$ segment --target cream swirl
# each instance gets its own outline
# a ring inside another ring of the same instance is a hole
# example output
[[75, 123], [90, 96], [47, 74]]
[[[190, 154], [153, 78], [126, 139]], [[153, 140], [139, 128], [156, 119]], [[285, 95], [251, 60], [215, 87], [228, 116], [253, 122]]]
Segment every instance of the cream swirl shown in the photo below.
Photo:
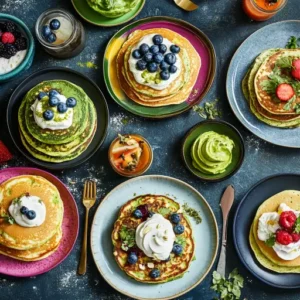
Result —
[[153, 216], [140, 224], [137, 228], [135, 237], [137, 246], [144, 252], [146, 256], [160, 260], [167, 260], [173, 248], [173, 244], [175, 240], [175, 236], [171, 222], [159, 214], [154, 214]]
[[[25, 195], [15, 201], [14, 199], [8, 209], [10, 214], [14, 219], [17, 224], [23, 227], [37, 227], [43, 224], [45, 220], [46, 216], [46, 207], [42, 200], [39, 197], [35, 196], [27, 196]], [[34, 211], [36, 213], [36, 217], [34, 219], [30, 220], [26, 215], [21, 213], [21, 209], [23, 206], [30, 210]]]

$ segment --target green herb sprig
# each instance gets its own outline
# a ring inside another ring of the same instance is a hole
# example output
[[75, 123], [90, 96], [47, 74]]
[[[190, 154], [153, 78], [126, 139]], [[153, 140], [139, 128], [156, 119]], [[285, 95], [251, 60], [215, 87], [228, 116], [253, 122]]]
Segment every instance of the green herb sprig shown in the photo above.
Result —
[[269, 247], [273, 247], [276, 241], [276, 237], [275, 234], [271, 234], [267, 240], [266, 239], [265, 244]]
[[229, 275], [228, 279], [227, 279], [222, 276], [216, 271], [213, 272], [213, 276], [211, 289], [218, 293], [220, 295], [219, 299], [232, 300], [239, 300], [241, 296], [241, 288], [242, 290], [244, 284], [244, 280], [242, 276], [239, 274], [237, 269], [235, 268]]
[[127, 228], [127, 227], [123, 225], [120, 230], [119, 235], [121, 239], [122, 243], [121, 247], [124, 251], [128, 251], [127, 250], [135, 245], [135, 230], [132, 228]]
[[12, 225], [15, 223], [15, 219], [14, 218], [7, 214], [2, 214], [0, 217], [1, 218], [8, 223]]
[[296, 36], [291, 36], [288, 41], [286, 45], [286, 48], [289, 49], [295, 49], [299, 48], [300, 38], [294, 37]]

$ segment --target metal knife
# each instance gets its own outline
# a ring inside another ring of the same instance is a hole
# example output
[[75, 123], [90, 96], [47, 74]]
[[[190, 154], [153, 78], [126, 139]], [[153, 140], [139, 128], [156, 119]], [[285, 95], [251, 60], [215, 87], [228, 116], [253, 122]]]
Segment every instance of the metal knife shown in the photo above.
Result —
[[229, 185], [224, 192], [220, 202], [220, 206], [222, 211], [223, 221], [222, 239], [220, 255], [219, 260], [217, 267], [217, 272], [223, 276], [224, 277], [225, 277], [226, 265], [226, 256], [227, 236], [227, 225], [229, 213], [233, 203], [234, 199], [234, 190], [233, 186]]

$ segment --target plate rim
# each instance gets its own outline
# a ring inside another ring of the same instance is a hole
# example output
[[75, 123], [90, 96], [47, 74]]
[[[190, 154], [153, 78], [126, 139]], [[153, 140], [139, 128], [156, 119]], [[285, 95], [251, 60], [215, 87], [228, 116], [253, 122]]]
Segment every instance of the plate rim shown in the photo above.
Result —
[[[249, 188], [244, 196], [240, 202], [235, 212], [233, 222], [232, 229], [233, 227], [233, 239], [235, 248], [239, 258], [242, 263], [247, 270], [256, 278], [266, 284], [277, 288], [288, 289], [286, 290], [300, 288], [300, 281], [299, 279], [299, 284], [295, 286], [288, 286], [276, 285], [257, 274], [250, 268], [244, 259], [238, 246], [236, 233], [237, 221], [238, 214], [242, 205], [250, 193], [257, 187], [263, 183], [271, 179], [282, 176], [295, 176], [300, 178], [300, 173], [276, 173], [278, 174], [271, 175], [263, 178], [254, 184]], [[258, 268], [264, 268], [258, 263], [256, 264], [260, 267]], [[248, 246], [249, 250], [251, 251], [249, 244]]]
[[218, 226], [215, 215], [211, 207], [208, 202], [201, 193], [189, 184], [179, 179], [170, 176], [162, 175], [156, 174], [158, 175], [146, 175], [140, 176], [127, 180], [116, 186], [108, 193], [104, 197], [99, 204], [95, 212], [92, 223], [90, 233], [90, 244], [92, 256], [95, 264], [100, 274], [105, 281], [113, 288], [124, 295], [131, 297], [138, 300], [155, 300], [151, 298], [138, 297], [129, 293], [123, 291], [117, 287], [105, 277], [105, 274], [101, 270], [96, 261], [94, 254], [92, 239], [92, 233], [96, 220], [96, 216], [103, 202], [107, 200], [111, 195], [116, 190], [124, 186], [130, 182], [152, 178], [159, 178], [163, 180], [168, 180], [179, 183], [198, 194], [209, 211], [211, 216], [216, 234], [215, 240], [216, 244], [213, 256], [211, 260], [208, 268], [206, 271], [197, 282], [185, 290], [170, 297], [162, 297], [154, 299], [156, 300], [167, 300], [175, 298], [173, 297], [178, 297], [188, 292], [199, 285], [206, 277], [212, 268], [217, 256], [219, 247], [219, 233]]
[[[298, 146], [285, 145], [280, 143], [271, 141], [263, 136], [256, 133], [250, 128], [246, 124], [246, 122], [244, 122], [242, 117], [237, 113], [233, 107], [232, 101], [230, 96], [230, 92], [229, 92], [232, 81], [230, 78], [229, 74], [230, 70], [233, 70], [233, 62], [236, 58], [237, 57], [241, 47], [245, 44], [246, 41], [259, 32], [270, 26], [275, 26], [279, 24], [284, 23], [296, 22], [300, 24], [300, 20], [284, 20], [282, 21], [275, 22], [264, 26], [258, 29], [252, 33], [245, 39], [242, 42], [235, 51], [230, 61], [230, 63], [227, 70], [226, 77], [226, 93], [229, 104], [231, 110], [235, 116], [244, 127], [257, 137], [264, 141], [277, 146], [294, 149], [299, 149], [300, 145]], [[274, 126], [269, 126], [272, 127]]]
[[14, 97], [16, 93], [24, 84], [28, 83], [35, 77], [40, 73], [44, 73], [47, 71], [60, 71], [73, 74], [77, 76], [81, 77], [90, 82], [97, 90], [103, 99], [104, 104], [105, 108], [105, 113], [107, 117], [107, 121], [104, 130], [104, 134], [101, 138], [99, 142], [95, 147], [91, 154], [89, 155], [80, 162], [74, 163], [73, 160], [69, 160], [70, 165], [62, 169], [69, 169], [77, 167], [81, 165], [94, 156], [104, 142], [107, 136], [110, 122], [110, 116], [107, 101], [103, 93], [96, 83], [91, 79], [82, 73], [66, 67], [45, 67], [47, 68], [40, 69], [32, 73], [18, 84], [14, 89], [8, 101], [6, 111], [6, 123], [10, 137], [13, 141], [14, 145], [21, 154], [32, 163], [40, 167], [42, 167], [52, 171], [57, 171], [62, 170], [61, 163], [54, 163], [48, 166], [44, 165], [49, 163], [38, 159], [34, 159], [30, 153], [26, 149], [26, 152], [21, 149], [15, 140], [10, 127], [9, 122], [9, 108]]
[[[73, 7], [80, 17], [86, 21], [87, 22], [93, 25], [101, 27], [113, 27], [121, 25], [126, 23], [130, 21], [140, 14], [140, 13], [144, 7], [146, 0], [141, 0], [141, 6], [139, 10], [131, 17], [127, 19], [126, 20], [113, 25], [110, 25], [98, 24], [89, 20], [80, 13], [75, 4], [75, 1], [73, 0], [71, 0]], [[100, 12], [99, 15], [101, 15]]]
[[110, 96], [114, 101], [118, 105], [123, 109], [134, 115], [145, 118], [150, 119], [163, 119], [173, 117], [189, 111], [193, 106], [188, 106], [180, 111], [156, 116], [151, 116], [147, 114], [136, 112], [122, 105], [122, 101], [117, 101], [111, 92], [109, 86], [108, 88], [109, 83], [105, 75], [105, 57], [111, 43], [121, 31], [123, 31], [125, 27], [130, 26], [134, 26], [134, 29], [139, 23], [143, 24], [149, 22], [161, 21], [166, 21], [177, 24], [182, 25], [187, 28], [189, 27], [196, 31], [201, 38], [209, 49], [209, 54], [211, 61], [209, 71], [209, 77], [205, 88], [193, 105], [199, 104], [204, 98], [210, 90], [215, 80], [217, 69], [217, 59], [216, 52], [214, 46], [212, 42], [209, 38], [204, 32], [194, 25], [188, 22], [181, 19], [176, 18], [167, 16], [155, 16], [151, 17], [147, 17], [139, 19], [124, 26], [115, 33], [109, 40], [105, 48], [103, 59], [103, 75], [106, 88]]
[[[24, 166], [26, 167], [11, 167], [5, 168], [0, 170], [0, 174], [6, 171], [16, 171], [21, 170], [19, 171], [25, 170], [34, 171], [38, 172], [45, 173], [49, 176], [60, 182], [66, 191], [68, 193], [74, 204], [75, 210], [77, 216], [76, 220], [77, 220], [78, 225], [76, 229], [75, 238], [68, 252], [65, 253], [63, 258], [59, 261], [49, 268], [45, 269], [45, 271], [41, 271], [28, 275], [12, 275], [7, 273], [1, 272], [0, 273], [1, 274], [18, 278], [27, 278], [29, 277], [41, 275], [47, 273], [55, 268], [65, 261], [64, 260], [70, 255], [74, 248], [77, 240], [78, 238], [80, 223], [78, 207], [76, 201], [74, 197], [67, 187], [58, 177], [47, 171], [38, 168], [32, 167], [28, 167]], [[29, 263], [31, 262], [26, 262]]]

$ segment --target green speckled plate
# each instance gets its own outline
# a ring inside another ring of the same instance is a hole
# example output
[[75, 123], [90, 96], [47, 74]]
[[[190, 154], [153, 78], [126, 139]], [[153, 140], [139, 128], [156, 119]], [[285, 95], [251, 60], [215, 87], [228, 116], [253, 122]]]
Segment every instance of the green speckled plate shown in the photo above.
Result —
[[[155, 17], [145, 18], [134, 22], [124, 27], [113, 36], [106, 47], [103, 66], [104, 70], [104, 77], [107, 88], [112, 98], [122, 107], [133, 114], [148, 118], [165, 118], [175, 116], [188, 110], [201, 101], [209, 90], [213, 82], [216, 69], [216, 60], [215, 51], [212, 44], [207, 36], [201, 31], [190, 23], [177, 19], [169, 17], [160, 17]], [[201, 68], [199, 72], [197, 80], [189, 97], [186, 101], [180, 104], [158, 107], [148, 107], [140, 105], [128, 98], [122, 90], [118, 81], [116, 66], [116, 58], [119, 51], [123, 44], [131, 33], [136, 30], [144, 30], [154, 28], [165, 28], [173, 31], [188, 39], [198, 53], [201, 58]]]
[[140, 2], [133, 10], [122, 16], [117, 18], [108, 18], [93, 10], [88, 4], [86, 0], [72, 0], [72, 3], [75, 9], [80, 16], [86, 21], [90, 23], [98, 26], [109, 27], [116, 26], [128, 22], [138, 15], [142, 9], [144, 5], [146, 0], [141, 0]]
[[[148, 175], [131, 179], [117, 186], [109, 193], [105, 197], [101, 202], [95, 214], [91, 230], [91, 249], [96, 266], [103, 277], [113, 288], [126, 295], [135, 299], [144, 300], [159, 300], [174, 299], [187, 292], [202, 282], [212, 267], [216, 257], [218, 248], [218, 228], [214, 214], [209, 205], [202, 195], [195, 189], [184, 182], [174, 178], [158, 175]], [[188, 270], [182, 278], [162, 284], [147, 284], [136, 281], [129, 277], [120, 269], [115, 260], [113, 254], [113, 246], [111, 240], [111, 235], [114, 223], [117, 218], [120, 207], [130, 200], [139, 195], [144, 195], [147, 194], [165, 195], [173, 199], [182, 205], [186, 202], [189, 207], [193, 208], [199, 212], [202, 218], [202, 222], [198, 225], [191, 217], [190, 219], [193, 230], [193, 234], [195, 242], [195, 254], [196, 260], [192, 262]]]
[[[210, 120], [212, 121], [204, 121], [197, 124], [188, 131], [183, 141], [182, 150], [182, 154], [186, 167], [196, 176], [203, 180], [208, 181], [221, 181], [226, 179], [230, 177], [236, 173], [241, 166], [244, 159], [244, 152], [245, 152], [243, 139], [241, 135], [235, 127], [226, 122], [222, 121]], [[226, 168], [225, 172], [220, 174], [205, 174], [193, 167], [192, 163], [191, 152], [191, 148], [194, 142], [199, 136], [208, 131], [213, 131], [227, 136], [233, 140], [236, 146], [233, 149], [232, 161], [230, 165]]]

